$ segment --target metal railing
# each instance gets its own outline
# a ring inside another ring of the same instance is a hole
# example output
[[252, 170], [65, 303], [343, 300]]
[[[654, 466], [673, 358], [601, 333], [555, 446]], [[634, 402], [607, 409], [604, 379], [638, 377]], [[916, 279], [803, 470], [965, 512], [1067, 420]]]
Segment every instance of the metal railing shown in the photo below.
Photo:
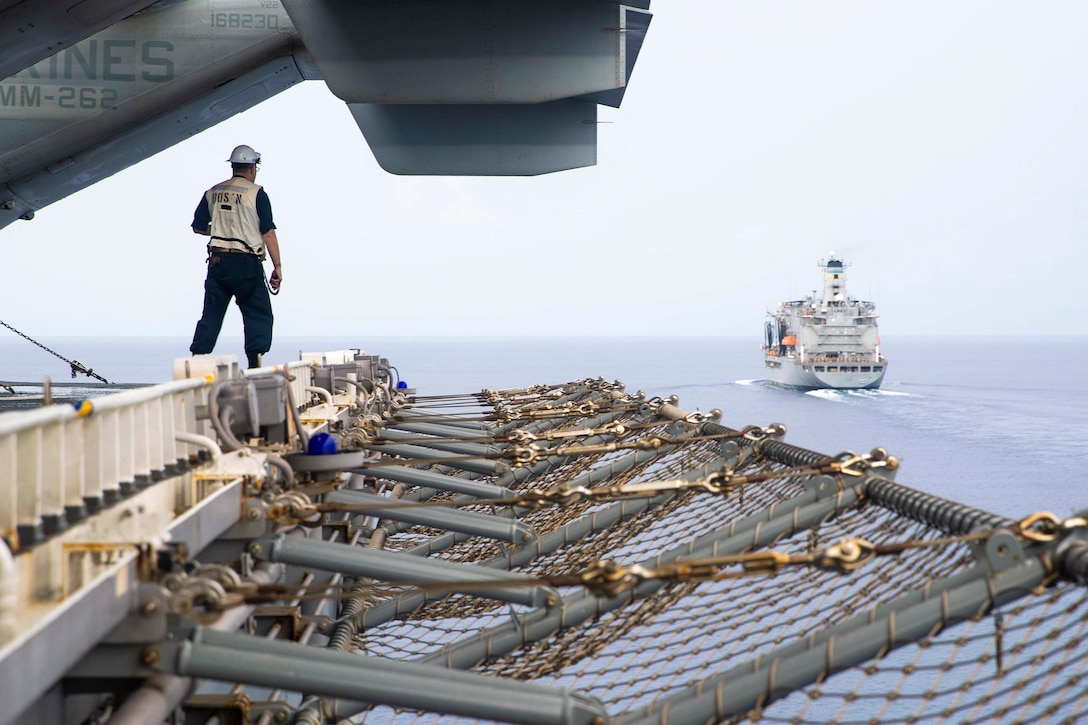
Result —
[[204, 404], [208, 379], [178, 381], [127, 391], [74, 405], [56, 405], [35, 410], [0, 414], [0, 513], [0, 534], [16, 550], [29, 546], [127, 495], [177, 472], [180, 460], [177, 432], [205, 433], [206, 424], [197, 421], [196, 408]]
[[[195, 377], [134, 389], [74, 404], [61, 404], [30, 410], [0, 413], [0, 536], [14, 552], [30, 547], [131, 494], [187, 470], [190, 450], [201, 448], [199, 437], [208, 437], [212, 430], [203, 413], [214, 376], [194, 372]], [[304, 361], [245, 371], [246, 377], [279, 373], [285, 376], [293, 401], [307, 401], [312, 381], [313, 361]]]

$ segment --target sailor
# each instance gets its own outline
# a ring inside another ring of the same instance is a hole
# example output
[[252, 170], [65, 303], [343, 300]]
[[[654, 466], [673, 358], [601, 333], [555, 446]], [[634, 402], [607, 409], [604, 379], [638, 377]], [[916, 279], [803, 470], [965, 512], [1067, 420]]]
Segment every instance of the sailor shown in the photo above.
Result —
[[[254, 183], [261, 155], [248, 145], [239, 145], [230, 154], [233, 177], [207, 190], [196, 209], [192, 226], [194, 233], [209, 236], [203, 315], [197, 324], [190, 350], [194, 355], [213, 352], [231, 297], [235, 298], [242, 313], [247, 361], [250, 368], [261, 367], [261, 355], [271, 349], [273, 318], [269, 291], [276, 294], [282, 281], [280, 251], [269, 199], [263, 188]], [[270, 256], [274, 268], [266, 286], [262, 261]]]

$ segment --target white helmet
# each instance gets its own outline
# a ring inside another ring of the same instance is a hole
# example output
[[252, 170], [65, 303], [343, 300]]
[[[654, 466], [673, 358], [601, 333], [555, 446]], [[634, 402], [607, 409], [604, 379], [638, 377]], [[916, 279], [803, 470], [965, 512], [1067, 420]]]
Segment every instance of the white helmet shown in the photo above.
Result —
[[260, 154], [251, 147], [247, 145], [238, 145], [232, 152], [228, 161], [233, 164], [243, 164], [250, 165], [260, 163], [261, 158]]

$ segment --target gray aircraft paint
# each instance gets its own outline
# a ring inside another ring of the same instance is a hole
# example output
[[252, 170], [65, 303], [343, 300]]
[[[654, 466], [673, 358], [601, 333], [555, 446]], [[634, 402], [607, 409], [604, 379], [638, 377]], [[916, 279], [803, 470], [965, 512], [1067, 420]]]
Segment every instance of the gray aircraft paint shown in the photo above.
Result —
[[[596, 104], [619, 105], [649, 22], [648, 3], [578, 2], [567, 0], [544, 11], [529, 0], [512, 0], [499, 8], [481, 0], [429, 0], [388, 9], [381, 4], [284, 2], [273, 0], [184, 0], [161, 2], [44, 57], [0, 82], [0, 228], [34, 212], [247, 109], [303, 80], [322, 80], [322, 66], [337, 77], [333, 90], [346, 102], [384, 169], [397, 174], [532, 175], [596, 164]], [[459, 57], [465, 72], [463, 82], [444, 69], [450, 57]], [[404, 28], [403, 41], [383, 37]]]

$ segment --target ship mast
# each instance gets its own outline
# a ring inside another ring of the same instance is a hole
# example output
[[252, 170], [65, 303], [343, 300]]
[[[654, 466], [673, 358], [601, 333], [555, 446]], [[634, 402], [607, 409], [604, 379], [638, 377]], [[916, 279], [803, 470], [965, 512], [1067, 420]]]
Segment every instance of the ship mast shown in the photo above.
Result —
[[822, 303], [822, 308], [824, 312], [831, 304], [837, 302], [843, 302], [847, 301], [845, 279], [845, 267], [841, 259], [836, 258], [835, 254], [832, 250], [826, 263], [821, 260], [820, 266], [824, 274], [825, 288]]

